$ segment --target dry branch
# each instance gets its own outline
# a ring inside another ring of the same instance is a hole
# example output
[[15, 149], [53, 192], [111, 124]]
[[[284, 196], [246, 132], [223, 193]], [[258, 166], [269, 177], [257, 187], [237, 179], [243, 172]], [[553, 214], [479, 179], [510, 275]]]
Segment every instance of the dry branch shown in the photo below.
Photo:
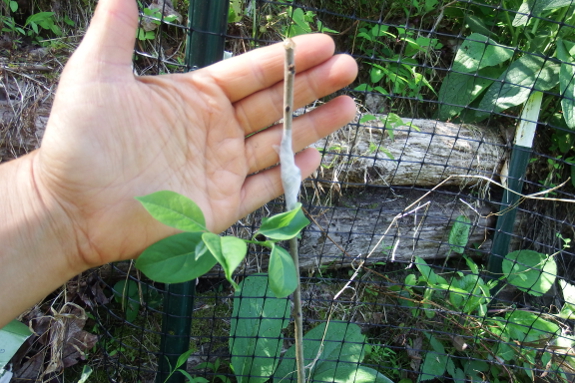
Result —
[[50, 88], [46, 89], [45, 85], [32, 78], [5, 75], [0, 82], [0, 162], [18, 157], [38, 148], [45, 130], [52, 104], [52, 93]]

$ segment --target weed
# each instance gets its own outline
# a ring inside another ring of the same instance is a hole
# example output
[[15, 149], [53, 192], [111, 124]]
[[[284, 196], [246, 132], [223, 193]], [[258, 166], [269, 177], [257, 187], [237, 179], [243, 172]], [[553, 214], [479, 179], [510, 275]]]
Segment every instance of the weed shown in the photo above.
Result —
[[[246, 278], [242, 283], [243, 298], [238, 291], [234, 303], [234, 311], [230, 342], [230, 352], [232, 356], [232, 364], [238, 383], [245, 381], [254, 382], [265, 382], [272, 376], [275, 383], [291, 377], [296, 369], [294, 346], [290, 347], [278, 365], [278, 360], [281, 353], [283, 340], [282, 331], [289, 323], [289, 301], [282, 299], [273, 299], [265, 278], [256, 275]], [[346, 381], [350, 379], [359, 382], [390, 383], [389, 379], [375, 370], [361, 364], [369, 350], [364, 345], [365, 340], [358, 325], [343, 322], [334, 321], [326, 323], [322, 323], [306, 333], [303, 340], [305, 365], [310, 365], [308, 373], [312, 381]]]
[[138, 314], [141, 304], [145, 304], [151, 308], [158, 308], [161, 304], [161, 299], [162, 297], [156, 289], [145, 284], [140, 284], [133, 280], [121, 280], [115, 284], [113, 288], [114, 300], [117, 302], [122, 304], [122, 308], [126, 316], [126, 320], [132, 323]]
[[[216, 358], [216, 359], [213, 363], [207, 362], [202, 363], [195, 367], [197, 369], [203, 369], [212, 371], [211, 377], [212, 376], [211, 380], [203, 379], [206, 381], [204, 383], [211, 382], [209, 383], [214, 383], [216, 379], [220, 379], [224, 383], [231, 383], [230, 378], [222, 374], [218, 374], [221, 366], [225, 363], [220, 358]], [[198, 382], [198, 380], [195, 381]]]
[[[405, 27], [382, 25], [376, 25], [370, 28], [367, 24], [360, 28], [356, 36], [356, 48], [365, 56], [373, 59], [364, 61], [368, 68], [369, 76], [369, 81], [356, 86], [355, 91], [376, 92], [388, 97], [394, 95], [422, 100], [424, 87], [435, 94], [434, 89], [426, 77], [426, 70], [420, 69], [420, 64], [417, 58], [421, 55], [426, 56], [431, 52], [442, 48], [442, 44], [436, 39], [418, 35], [412, 30]], [[400, 53], [396, 53], [395, 44], [399, 43], [402, 47]]]
[[[575, 87], [572, 83], [574, 58], [570, 55], [575, 44], [575, 29], [563, 23], [575, 19], [575, 11], [567, 2], [542, 1], [534, 3], [530, 2], [510, 1], [507, 5], [517, 11], [510, 16], [511, 11], [495, 12], [484, 12], [484, 6], [480, 4], [471, 7], [479, 17], [474, 17], [470, 27], [472, 32], [458, 49], [450, 72], [443, 83], [439, 93], [440, 106], [438, 117], [444, 120], [460, 116], [464, 121], [482, 121], [492, 114], [502, 112], [525, 103], [533, 89], [540, 91], [550, 91], [564, 95], [561, 99], [561, 105], [565, 122], [571, 128], [575, 127], [574, 101]], [[560, 63], [553, 60], [544, 60], [541, 55], [559, 58]], [[512, 41], [509, 46], [501, 44], [505, 41]], [[539, 17], [527, 17], [528, 13]], [[465, 109], [471, 105], [474, 109]]]
[[[413, 317], [432, 319], [440, 315], [446, 323], [452, 323], [458, 326], [461, 336], [449, 337], [442, 335], [443, 329], [424, 331], [425, 339], [430, 348], [422, 363], [420, 381], [430, 380], [446, 374], [456, 380], [484, 380], [489, 375], [491, 382], [503, 382], [500, 377], [505, 373], [512, 382], [522, 376], [534, 380], [534, 369], [544, 367], [547, 373], [554, 376], [559, 381], [567, 381], [566, 374], [575, 360], [565, 354], [560, 354], [568, 364], [561, 363], [554, 353], [546, 352], [541, 353], [538, 344], [545, 344], [556, 337], [561, 344], [571, 346], [574, 339], [560, 334], [561, 328], [552, 317], [525, 310], [520, 310], [513, 308], [491, 311], [488, 308], [494, 298], [492, 291], [502, 281], [530, 295], [540, 296], [550, 290], [556, 280], [557, 268], [553, 257], [528, 250], [510, 252], [503, 261], [503, 276], [497, 279], [484, 279], [478, 266], [467, 256], [463, 256], [471, 272], [457, 271], [454, 276], [448, 279], [436, 273], [423, 259], [416, 257], [416, 266], [420, 274], [407, 274], [403, 286], [392, 286], [398, 295], [398, 303], [409, 309]], [[459, 217], [455, 222], [449, 236], [449, 243], [452, 250], [463, 254], [462, 248], [467, 244], [469, 222]], [[572, 299], [575, 288], [564, 280], [559, 280], [566, 300]], [[560, 316], [570, 317], [571, 306], [564, 304]], [[501, 367], [501, 363], [517, 365], [516, 369]]]

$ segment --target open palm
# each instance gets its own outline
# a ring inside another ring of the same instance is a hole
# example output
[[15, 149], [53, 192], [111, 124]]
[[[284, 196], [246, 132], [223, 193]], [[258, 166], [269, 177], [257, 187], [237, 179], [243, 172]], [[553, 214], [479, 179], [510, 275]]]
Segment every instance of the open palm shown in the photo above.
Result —
[[[135, 77], [130, 68], [137, 20], [135, 0], [101, 0], [90, 28], [82, 44], [70, 60], [63, 74], [42, 147], [33, 161], [35, 178], [42, 197], [60, 206], [75, 227], [80, 262], [90, 266], [137, 256], [148, 245], [174, 232], [154, 221], [133, 197], [161, 190], [173, 190], [194, 200], [203, 210], [208, 228], [217, 233], [282, 192], [279, 168], [269, 168], [279, 161], [274, 147], [280, 143], [281, 125], [265, 129], [282, 117], [283, 47], [279, 45], [263, 48], [192, 73], [151, 77]], [[299, 107], [337, 90], [353, 81], [357, 70], [355, 62], [347, 55], [333, 56], [333, 41], [322, 34], [297, 38], [295, 104]], [[349, 121], [355, 113], [353, 101], [347, 97], [340, 97], [294, 121], [294, 150], [298, 151]], [[319, 153], [308, 148], [295, 157], [304, 177], [309, 175], [319, 163]]]

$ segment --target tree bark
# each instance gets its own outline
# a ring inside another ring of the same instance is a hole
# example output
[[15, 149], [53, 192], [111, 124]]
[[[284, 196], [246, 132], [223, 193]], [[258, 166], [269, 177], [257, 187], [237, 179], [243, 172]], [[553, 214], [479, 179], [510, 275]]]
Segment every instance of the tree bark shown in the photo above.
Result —
[[[323, 152], [322, 165], [317, 173], [317, 179], [325, 184], [342, 183], [346, 186], [420, 186], [433, 187], [452, 175], [480, 175], [492, 178], [501, 168], [505, 155], [505, 143], [499, 132], [489, 128], [463, 124], [456, 124], [432, 120], [403, 119], [403, 124], [388, 124], [389, 130], [385, 128], [386, 115], [379, 115], [377, 120], [359, 124], [355, 122], [328, 137], [317, 142], [314, 147]], [[459, 178], [451, 180], [447, 185], [465, 185], [470, 186], [476, 184], [480, 180]]]

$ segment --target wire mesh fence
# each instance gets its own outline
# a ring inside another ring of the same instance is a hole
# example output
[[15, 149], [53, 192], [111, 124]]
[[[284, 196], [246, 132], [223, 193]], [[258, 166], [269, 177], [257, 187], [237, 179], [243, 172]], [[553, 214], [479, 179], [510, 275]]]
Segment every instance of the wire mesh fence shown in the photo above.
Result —
[[[332, 35], [338, 50], [356, 57], [360, 70], [356, 82], [342, 92], [354, 96], [359, 107], [356, 120], [314, 145], [322, 154], [322, 164], [312, 178], [304, 182], [301, 200], [310, 223], [299, 242], [307, 371], [313, 381], [361, 382], [472, 381], [507, 382], [569, 382], [575, 379], [573, 324], [575, 305], [573, 270], [575, 143], [574, 59], [575, 53], [575, 5], [571, 0], [397, 1], [229, 1], [224, 34], [210, 29], [209, 12], [219, 11], [216, 2], [191, 2], [189, 19], [201, 22], [187, 28], [185, 6], [167, 1], [142, 4], [134, 61], [137, 74], [151, 75], [192, 70], [189, 53], [194, 35], [225, 39], [225, 56], [235, 56], [298, 34], [321, 32]], [[101, 347], [105, 355], [101, 371], [109, 381], [225, 381], [274, 382], [294, 380], [293, 324], [289, 320], [289, 300], [273, 298], [261, 273], [267, 270], [269, 251], [253, 245], [234, 278], [244, 286], [236, 293], [217, 267], [186, 291], [149, 281], [130, 263], [114, 264], [95, 273], [98, 282], [91, 293], [99, 304], [94, 310], [102, 334]], [[283, 209], [281, 199], [264, 206], [228, 230], [238, 237], [252, 238], [264, 218]], [[176, 319], [182, 332], [165, 328], [166, 321]], [[325, 102], [327, 98], [296, 112], [300, 116]], [[208, 14], [193, 14], [202, 8]]]

